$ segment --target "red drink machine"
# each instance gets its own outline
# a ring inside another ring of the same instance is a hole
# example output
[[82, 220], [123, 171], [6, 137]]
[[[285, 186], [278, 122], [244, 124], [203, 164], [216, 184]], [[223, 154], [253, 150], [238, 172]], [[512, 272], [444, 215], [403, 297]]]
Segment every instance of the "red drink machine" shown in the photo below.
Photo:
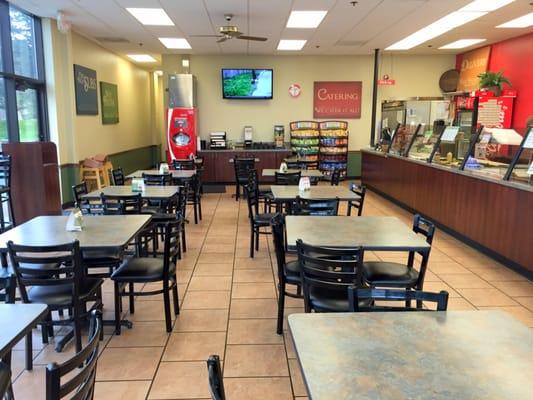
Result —
[[170, 166], [173, 159], [186, 159], [196, 155], [198, 138], [197, 125], [196, 92], [194, 75], [189, 74], [179, 74], [175, 75], [169, 75], [168, 90], [168, 105], [166, 118], [167, 134], [167, 160]]

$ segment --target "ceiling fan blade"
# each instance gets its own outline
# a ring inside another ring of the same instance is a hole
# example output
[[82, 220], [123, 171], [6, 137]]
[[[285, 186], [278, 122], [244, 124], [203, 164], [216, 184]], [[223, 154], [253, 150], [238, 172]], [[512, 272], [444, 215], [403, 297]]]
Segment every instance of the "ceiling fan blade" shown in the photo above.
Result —
[[221, 37], [219, 40], [215, 41], [218, 43], [222, 43], [228, 40], [230, 38], [226, 36]]
[[188, 35], [191, 37], [222, 37], [222, 35]]
[[267, 41], [267, 38], [262, 37], [258, 37], [252, 36], [240, 35], [242, 36], [238, 36], [237, 39], [247, 40], [256, 41]]

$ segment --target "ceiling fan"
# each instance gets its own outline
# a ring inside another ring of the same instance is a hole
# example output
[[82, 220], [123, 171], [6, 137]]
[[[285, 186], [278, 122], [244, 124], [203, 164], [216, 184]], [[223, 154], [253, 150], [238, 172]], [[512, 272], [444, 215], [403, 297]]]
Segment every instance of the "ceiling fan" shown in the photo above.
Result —
[[228, 25], [222, 26], [219, 27], [219, 35], [189, 35], [192, 37], [215, 37], [219, 38], [216, 43], [221, 43], [234, 38], [243, 40], [260, 41], [265, 41], [268, 39], [264, 37], [248, 36], [239, 31], [237, 26], [229, 25], [233, 17], [233, 14], [225, 14], [224, 17], [228, 24]]

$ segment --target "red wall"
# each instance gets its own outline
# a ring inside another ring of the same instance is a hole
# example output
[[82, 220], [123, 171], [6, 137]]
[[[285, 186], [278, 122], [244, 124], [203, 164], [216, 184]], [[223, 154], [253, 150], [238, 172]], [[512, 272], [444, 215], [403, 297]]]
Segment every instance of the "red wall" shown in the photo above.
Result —
[[[525, 35], [499, 42], [491, 45], [491, 50], [489, 62], [489, 71], [503, 71], [505, 76], [511, 81], [513, 89], [517, 90], [517, 97], [515, 100], [512, 127], [524, 135], [528, 117], [533, 116], [533, 33]], [[456, 56], [456, 66], [459, 70], [461, 64], [462, 54]]]

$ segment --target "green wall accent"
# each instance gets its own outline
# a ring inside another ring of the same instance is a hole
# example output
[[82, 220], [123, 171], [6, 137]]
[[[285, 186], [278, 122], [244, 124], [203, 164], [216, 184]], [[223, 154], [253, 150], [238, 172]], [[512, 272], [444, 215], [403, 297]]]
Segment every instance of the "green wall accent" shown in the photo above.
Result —
[[[114, 168], [121, 167], [126, 175], [139, 169], [148, 169], [159, 163], [160, 159], [160, 144], [150, 146], [123, 152], [108, 156]], [[60, 168], [60, 174], [62, 193], [62, 204], [71, 203], [73, 200], [71, 187], [79, 182], [79, 167], [76, 165], [67, 165]]]
[[361, 175], [361, 152], [359, 151], [349, 151], [348, 154], [347, 176], [350, 177], [360, 177]]

